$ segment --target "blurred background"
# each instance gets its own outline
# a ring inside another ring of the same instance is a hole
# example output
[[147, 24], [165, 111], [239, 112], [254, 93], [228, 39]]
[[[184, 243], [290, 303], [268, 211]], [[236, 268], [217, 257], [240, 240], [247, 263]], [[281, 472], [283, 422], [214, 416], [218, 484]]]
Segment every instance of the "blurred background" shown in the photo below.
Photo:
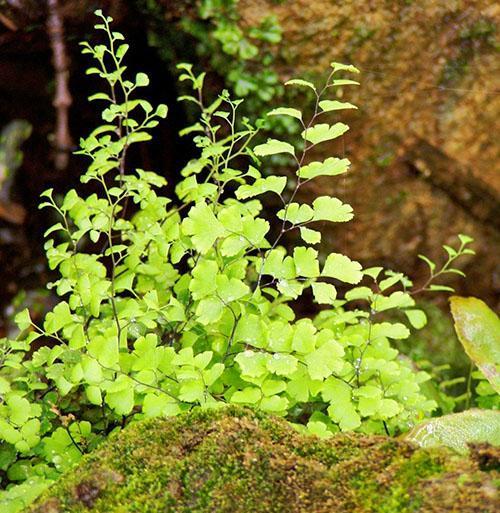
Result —
[[[356, 220], [339, 228], [325, 225], [322, 251], [342, 251], [366, 265], [382, 265], [408, 274], [417, 284], [426, 280], [427, 266], [416, 256], [422, 253], [441, 263], [445, 257], [441, 244], [452, 245], [458, 232], [473, 236], [476, 255], [460, 262], [467, 279], [452, 275], [448, 283], [461, 294], [482, 297], [493, 309], [499, 306], [500, 278], [500, 189], [499, 126], [500, 108], [498, 23], [500, 19], [500, 5], [493, 0], [358, 0], [354, 2], [317, 0], [0, 0], [0, 269], [0, 336], [9, 332], [14, 311], [28, 305], [35, 319], [56, 301], [43, 286], [50, 280], [43, 253], [43, 233], [55, 220], [38, 208], [41, 192], [52, 186], [60, 195], [76, 185], [87, 161], [73, 154], [79, 139], [99, 124], [99, 111], [86, 100], [99, 86], [85, 72], [90, 60], [80, 54], [79, 41], [95, 39], [93, 10], [99, 8], [113, 17], [130, 45], [129, 69], [150, 74], [149, 100], [170, 105], [168, 120], [157, 130], [157, 138], [131, 157], [138, 167], [154, 170], [175, 184], [180, 166], [194, 156], [194, 147], [176, 135], [191, 117], [175, 99], [179, 94], [175, 70], [176, 63], [187, 61], [210, 73], [209, 88], [215, 95], [223, 86], [246, 98], [246, 115], [254, 118], [273, 107], [303, 99], [288, 97], [280, 84], [291, 76], [319, 80], [332, 60], [355, 64], [360, 70], [361, 87], [338, 92], [360, 108], [342, 119], [352, 127], [340, 143], [321, 145], [321, 154], [348, 156], [354, 165], [346, 179], [316, 181], [301, 199], [316, 196], [318, 191], [339, 196], [354, 207]], [[453, 338], [444, 295], [427, 303], [434, 331], [426, 335], [430, 344]], [[294, 130], [284, 123], [272, 128], [279, 133]]]

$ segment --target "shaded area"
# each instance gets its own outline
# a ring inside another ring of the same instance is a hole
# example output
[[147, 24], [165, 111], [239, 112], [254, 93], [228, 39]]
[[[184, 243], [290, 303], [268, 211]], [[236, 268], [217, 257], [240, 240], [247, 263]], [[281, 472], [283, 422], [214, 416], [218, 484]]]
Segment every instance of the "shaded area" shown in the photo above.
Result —
[[[0, 298], [0, 305], [2, 309], [23, 289], [30, 291], [22, 306], [30, 306], [37, 302], [42, 302], [34, 309], [44, 311], [43, 303], [51, 300], [36, 290], [50, 280], [43, 251], [43, 232], [56, 221], [52, 212], [39, 210], [40, 194], [48, 188], [54, 188], [56, 194], [63, 194], [72, 187], [84, 188], [78, 180], [88, 162], [81, 156], [71, 155], [66, 169], [57, 171], [58, 148], [54, 146], [57, 110], [53, 106], [56, 81], [50, 46], [45, 24], [46, 13], [43, 7], [32, 8], [26, 3], [24, 9], [8, 9], [5, 3], [0, 5], [0, 12], [12, 22], [12, 28], [0, 23], [0, 94], [0, 129], [14, 119], [26, 120], [33, 126], [33, 133], [22, 147], [24, 157], [22, 165], [16, 174], [11, 192], [11, 199], [25, 208], [27, 215], [23, 225], [15, 226], [3, 217], [0, 221], [0, 278], [4, 284]], [[192, 150], [190, 143], [178, 138], [178, 130], [186, 125], [186, 115], [177, 101], [176, 80], [169, 67], [148, 44], [148, 35], [144, 28], [140, 13], [134, 2], [113, 1], [98, 2], [61, 2], [69, 64], [69, 84], [73, 102], [69, 111], [69, 128], [72, 138], [76, 142], [101, 123], [99, 104], [88, 104], [87, 97], [100, 89], [102, 85], [100, 81], [85, 75], [85, 70], [90, 64], [88, 57], [80, 54], [79, 41], [95, 39], [92, 26], [96, 21], [92, 11], [98, 6], [108, 10], [116, 18], [116, 29], [126, 32], [131, 47], [128, 62], [132, 72], [145, 71], [152, 79], [147, 95], [152, 102], [169, 104], [169, 120], [156, 128], [154, 140], [129, 155], [129, 166], [153, 169], [173, 183], [176, 178], [175, 174], [190, 157]], [[4, 315], [2, 332], [8, 329], [5, 318], [13, 309], [9, 309]]]

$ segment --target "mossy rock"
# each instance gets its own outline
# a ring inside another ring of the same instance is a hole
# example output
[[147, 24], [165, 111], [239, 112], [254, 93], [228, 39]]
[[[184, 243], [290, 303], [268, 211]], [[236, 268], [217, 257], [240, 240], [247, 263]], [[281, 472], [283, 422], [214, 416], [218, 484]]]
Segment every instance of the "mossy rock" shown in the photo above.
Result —
[[385, 437], [344, 434], [325, 440], [299, 434], [284, 420], [240, 409], [229, 408], [215, 411], [199, 411], [175, 418], [144, 421], [129, 426], [99, 449], [84, 458], [81, 464], [47, 491], [28, 511], [32, 513], [156, 513], [160, 512], [233, 513], [301, 512], [314, 513], [415, 512], [438, 513], [445, 512], [499, 512], [496, 486], [499, 478], [498, 451], [489, 447], [477, 448], [470, 458], [459, 457], [448, 451], [420, 449], [404, 441]]

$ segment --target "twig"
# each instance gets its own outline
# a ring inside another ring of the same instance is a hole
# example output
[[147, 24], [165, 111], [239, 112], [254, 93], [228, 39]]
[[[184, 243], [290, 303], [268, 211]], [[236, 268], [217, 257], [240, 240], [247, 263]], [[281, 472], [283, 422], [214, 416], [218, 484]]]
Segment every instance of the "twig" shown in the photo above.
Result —
[[0, 14], [0, 22], [8, 29], [12, 31], [16, 31], [19, 29], [18, 28], [14, 21], [9, 18], [5, 15], [1, 13]]
[[58, 0], [47, 0], [48, 13], [47, 22], [47, 29], [53, 56], [53, 64], [55, 72], [55, 81], [56, 87], [53, 105], [56, 110], [56, 124], [54, 144], [56, 151], [54, 162], [56, 169], [60, 171], [66, 169], [73, 143], [70, 134], [68, 121], [69, 115], [69, 109], [72, 103], [72, 98], [70, 93], [68, 84], [69, 74], [69, 62], [64, 37], [64, 27], [62, 17], [60, 13]]

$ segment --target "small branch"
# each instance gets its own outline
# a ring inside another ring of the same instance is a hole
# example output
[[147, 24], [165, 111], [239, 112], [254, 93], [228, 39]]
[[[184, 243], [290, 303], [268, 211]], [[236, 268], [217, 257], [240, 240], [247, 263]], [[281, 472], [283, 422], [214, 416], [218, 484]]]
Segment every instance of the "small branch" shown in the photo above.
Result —
[[53, 56], [53, 64], [55, 72], [55, 83], [56, 87], [53, 105], [56, 110], [56, 127], [54, 135], [54, 145], [56, 152], [54, 161], [56, 169], [61, 171], [67, 168], [69, 157], [73, 144], [69, 129], [69, 109], [72, 103], [72, 98], [70, 93], [68, 84], [69, 78], [69, 62], [64, 37], [64, 27], [62, 17], [60, 13], [58, 0], [47, 0], [48, 13], [47, 22], [47, 29]]
[[17, 31], [18, 27], [15, 22], [2, 13], [0, 13], [0, 22], [8, 29], [12, 31]]

